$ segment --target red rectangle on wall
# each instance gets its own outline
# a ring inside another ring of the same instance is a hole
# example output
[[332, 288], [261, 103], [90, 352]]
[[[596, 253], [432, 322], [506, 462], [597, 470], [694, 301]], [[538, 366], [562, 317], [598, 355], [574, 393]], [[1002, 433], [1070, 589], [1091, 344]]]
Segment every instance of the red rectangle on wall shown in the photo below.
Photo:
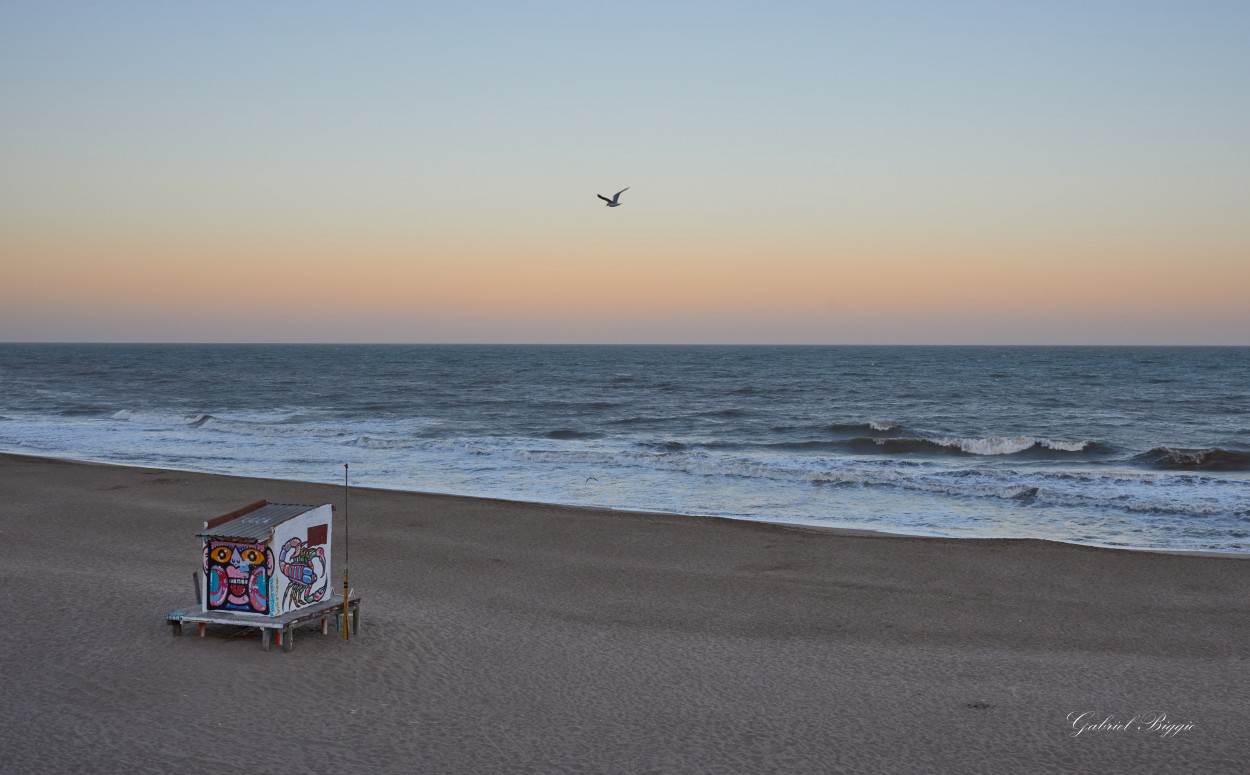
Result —
[[313, 546], [325, 544], [327, 540], [328, 524], [322, 524], [320, 525], [310, 526], [308, 529], [307, 544]]

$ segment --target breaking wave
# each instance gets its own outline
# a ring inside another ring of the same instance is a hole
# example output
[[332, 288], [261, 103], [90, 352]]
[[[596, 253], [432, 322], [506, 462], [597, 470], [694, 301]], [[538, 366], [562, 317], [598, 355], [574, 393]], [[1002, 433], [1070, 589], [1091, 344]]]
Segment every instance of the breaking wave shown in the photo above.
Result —
[[1232, 450], [1216, 447], [1202, 449], [1157, 447], [1135, 457], [1134, 460], [1155, 468], [1164, 469], [1227, 471], [1250, 471], [1250, 451]]
[[828, 426], [828, 430], [837, 433], [860, 433], [864, 432], [885, 433], [896, 432], [902, 430], [903, 424], [898, 422], [877, 420], [859, 423], [838, 423]]
[[351, 442], [353, 446], [369, 449], [395, 449], [410, 448], [418, 446], [421, 442], [414, 439], [388, 439], [378, 438], [366, 435], [362, 435]]
[[197, 426], [202, 424], [212, 415], [202, 414], [185, 414], [162, 412], [155, 412], [124, 409], [111, 414], [112, 419], [139, 423], [169, 425], [180, 425]]
[[112, 419], [158, 426], [204, 429], [227, 433], [256, 436], [307, 438], [331, 438], [353, 436], [353, 432], [343, 428], [331, 428], [304, 424], [220, 418], [211, 414], [182, 414], [140, 411], [126, 409], [112, 414]]
[[949, 438], [861, 437], [835, 440], [812, 440], [776, 443], [764, 446], [770, 450], [866, 454], [988, 456], [1014, 456], [1033, 459], [1067, 459], [1079, 456], [1104, 455], [1111, 451], [1110, 447], [1096, 442], [1057, 440], [1031, 437]]
[[1093, 442], [1041, 439], [1030, 436], [1009, 437], [991, 437], [982, 439], [946, 438], [926, 440], [942, 447], [956, 449], [966, 454], [975, 455], [1013, 455], [1032, 450], [1046, 450], [1065, 453], [1082, 452], [1091, 446]]

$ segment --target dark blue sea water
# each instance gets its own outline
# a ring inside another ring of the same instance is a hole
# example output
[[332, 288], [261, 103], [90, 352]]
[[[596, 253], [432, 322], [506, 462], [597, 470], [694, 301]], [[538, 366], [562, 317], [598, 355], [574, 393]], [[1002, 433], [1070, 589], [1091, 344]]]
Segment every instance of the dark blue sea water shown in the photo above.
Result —
[[0, 451], [319, 482], [340, 482], [347, 462], [355, 485], [950, 536], [1034, 537], [1111, 546], [1250, 551], [1250, 348], [452, 346], [0, 345]]

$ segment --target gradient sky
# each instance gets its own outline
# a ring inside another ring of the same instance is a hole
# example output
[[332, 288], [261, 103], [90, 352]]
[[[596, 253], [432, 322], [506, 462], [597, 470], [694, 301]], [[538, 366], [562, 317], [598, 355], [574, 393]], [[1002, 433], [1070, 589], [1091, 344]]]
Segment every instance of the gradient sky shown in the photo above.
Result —
[[[0, 341], [1250, 344], [1250, 2], [619, 2], [406, 3], [0, 2]], [[594, 196], [627, 187], [622, 207], [607, 209]]]

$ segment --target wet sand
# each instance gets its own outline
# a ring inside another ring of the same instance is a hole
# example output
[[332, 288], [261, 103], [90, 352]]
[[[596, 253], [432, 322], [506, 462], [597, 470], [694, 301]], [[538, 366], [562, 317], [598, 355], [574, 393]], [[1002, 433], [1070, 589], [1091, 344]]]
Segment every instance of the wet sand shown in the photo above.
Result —
[[[0, 772], [220, 772], [224, 771], [502, 773], [1135, 772], [1242, 773], [1250, 752], [1250, 562], [1246, 558], [1117, 551], [1026, 540], [946, 540], [867, 535], [702, 518], [616, 512], [354, 488], [350, 500], [352, 585], [364, 598], [364, 632], [350, 641], [301, 630], [292, 652], [261, 652], [256, 634], [171, 637], [164, 614], [192, 603], [202, 521], [257, 500], [336, 505], [336, 576], [343, 564], [342, 487], [0, 456]], [[1157, 714], [1182, 727], [1169, 734], [1147, 728]], [[1110, 716], [1113, 724], [1075, 731]]]

